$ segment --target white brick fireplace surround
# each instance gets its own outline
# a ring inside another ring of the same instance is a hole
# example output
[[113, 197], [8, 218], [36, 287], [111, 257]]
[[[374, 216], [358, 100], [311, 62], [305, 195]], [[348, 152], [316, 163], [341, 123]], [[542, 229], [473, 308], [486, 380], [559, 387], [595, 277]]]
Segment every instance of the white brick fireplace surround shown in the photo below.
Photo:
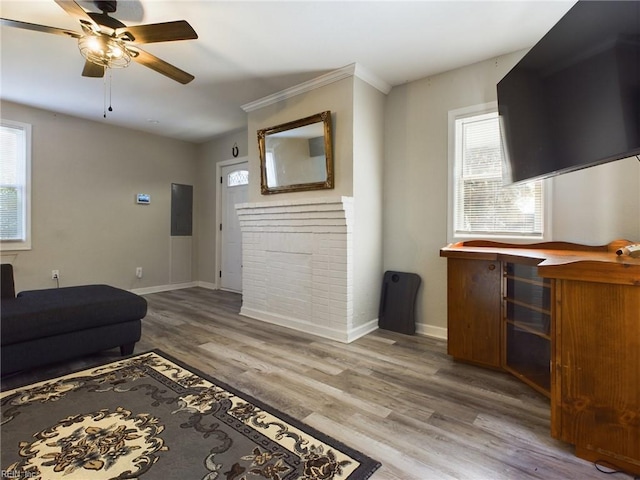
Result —
[[247, 203], [236, 206], [242, 232], [243, 262], [243, 302], [240, 314], [246, 316], [344, 342], [349, 342], [377, 328], [377, 319], [354, 328], [353, 234], [354, 220], [352, 197], [342, 197], [338, 199], [325, 199]]

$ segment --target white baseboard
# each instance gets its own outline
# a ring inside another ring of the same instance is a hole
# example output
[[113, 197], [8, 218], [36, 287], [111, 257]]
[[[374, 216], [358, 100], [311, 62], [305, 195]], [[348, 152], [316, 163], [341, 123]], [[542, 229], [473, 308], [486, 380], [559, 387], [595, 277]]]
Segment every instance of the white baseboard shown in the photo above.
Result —
[[218, 288], [216, 284], [214, 283], [199, 281], [194, 281], [192, 282], [170, 284], [147, 287], [132, 289], [130, 291], [135, 294], [142, 295], [150, 294], [182, 289], [188, 288], [199, 287], [212, 290], [217, 290]]
[[138, 288], [130, 290], [131, 292], [136, 294], [141, 295], [156, 293], [187, 288], [190, 288], [198, 286], [198, 282], [189, 282], [185, 283], [181, 283], [162, 285], [147, 287]]
[[416, 323], [416, 332], [417, 334], [435, 338], [443, 340], [447, 340], [447, 329], [442, 327], [438, 327], [426, 324]]
[[348, 339], [346, 343], [349, 343], [370, 333], [378, 329], [378, 318], [376, 318], [358, 327], [353, 328], [348, 331], [347, 334]]
[[200, 281], [196, 282], [198, 287], [199, 287], [211, 290], [218, 290], [219, 288], [216, 283], [212, 283], [208, 282], [207, 282]]
[[289, 328], [298, 331], [309, 333], [325, 338], [345, 343], [349, 343], [377, 329], [378, 327], [378, 319], [374, 319], [361, 326], [352, 329], [346, 332], [332, 328], [319, 325], [299, 319], [278, 314], [270, 313], [242, 306], [240, 313], [241, 315], [269, 323]]

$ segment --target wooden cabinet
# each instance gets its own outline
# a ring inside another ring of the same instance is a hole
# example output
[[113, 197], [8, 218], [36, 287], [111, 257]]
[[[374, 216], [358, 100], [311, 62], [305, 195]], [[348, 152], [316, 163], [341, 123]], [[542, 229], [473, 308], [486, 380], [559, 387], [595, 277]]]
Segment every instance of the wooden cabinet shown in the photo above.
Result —
[[640, 474], [640, 259], [615, 256], [616, 249], [631, 242], [619, 241], [603, 246], [593, 247], [559, 242], [530, 245], [512, 245], [481, 241], [451, 244], [440, 251], [448, 264], [448, 303], [449, 352], [454, 358], [508, 371], [551, 398], [551, 435], [574, 445], [578, 456], [592, 461], [603, 460], [631, 473]]

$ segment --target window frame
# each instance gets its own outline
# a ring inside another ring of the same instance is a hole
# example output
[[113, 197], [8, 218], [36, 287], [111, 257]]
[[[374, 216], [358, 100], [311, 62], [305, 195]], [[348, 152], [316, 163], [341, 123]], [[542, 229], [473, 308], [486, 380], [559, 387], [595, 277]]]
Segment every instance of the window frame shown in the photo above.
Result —
[[547, 241], [551, 239], [551, 196], [553, 180], [549, 179], [542, 180], [542, 235], [526, 235], [498, 233], [492, 234], [486, 232], [458, 233], [455, 229], [457, 183], [457, 145], [458, 139], [456, 133], [457, 128], [456, 124], [458, 120], [473, 117], [477, 117], [489, 114], [496, 114], [499, 108], [496, 101], [452, 110], [448, 112], [448, 214], [447, 236], [450, 243], [475, 239], [483, 240], [506, 241], [513, 243], [531, 243]]
[[32, 126], [33, 125], [4, 118], [0, 118], [0, 125], [6, 127], [20, 129], [24, 132], [24, 141], [25, 139], [24, 152], [25, 156], [24, 163], [25, 172], [23, 190], [24, 190], [22, 219], [23, 223], [23, 239], [7, 240], [0, 239], [0, 249], [3, 251], [8, 251], [31, 250], [32, 235], [31, 234], [31, 181], [32, 159]]

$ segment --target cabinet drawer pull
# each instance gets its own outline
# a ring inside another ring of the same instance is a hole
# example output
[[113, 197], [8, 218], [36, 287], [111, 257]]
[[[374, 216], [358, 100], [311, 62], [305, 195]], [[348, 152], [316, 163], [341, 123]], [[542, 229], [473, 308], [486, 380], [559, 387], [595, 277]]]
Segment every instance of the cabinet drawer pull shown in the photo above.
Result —
[[490, 264], [488, 268], [492, 271], [495, 270], [496, 266], [494, 264]]

